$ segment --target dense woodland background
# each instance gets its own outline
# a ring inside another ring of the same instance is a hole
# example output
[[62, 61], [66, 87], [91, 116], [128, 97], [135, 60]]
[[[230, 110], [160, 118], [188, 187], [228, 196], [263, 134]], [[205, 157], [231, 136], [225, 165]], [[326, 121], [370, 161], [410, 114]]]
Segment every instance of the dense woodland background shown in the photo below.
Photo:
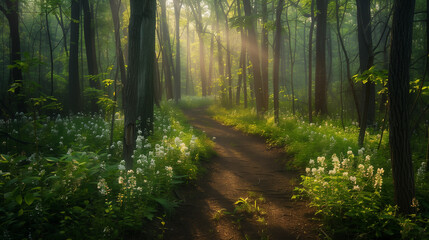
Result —
[[[135, 164], [134, 153], [139, 130], [145, 138], [154, 134], [154, 109], [168, 99], [178, 104], [184, 96], [212, 97], [226, 109], [256, 109], [257, 117], [272, 116], [275, 123], [281, 123], [283, 114], [299, 116], [304, 122], [320, 124], [327, 120], [337, 121], [339, 128], [357, 127], [358, 133], [353, 139], [359, 147], [365, 146], [365, 136], [376, 134], [381, 145], [383, 137], [389, 139], [390, 154], [394, 192], [391, 196], [401, 213], [410, 214], [423, 209], [427, 213], [429, 205], [416, 207], [415, 172], [421, 167], [428, 171], [429, 67], [429, 1], [371, 0], [180, 0], [140, 1], [102, 0], [1, 0], [0, 5], [0, 110], [0, 117], [6, 122], [21, 112], [31, 117], [98, 113], [111, 124], [110, 146], [113, 140], [114, 119], [125, 119], [118, 136], [123, 142], [123, 158], [127, 169], [132, 169]], [[5, 141], [20, 142], [23, 138], [4, 129], [0, 132]], [[1, 151], [10, 154], [10, 149], [3, 144]]]

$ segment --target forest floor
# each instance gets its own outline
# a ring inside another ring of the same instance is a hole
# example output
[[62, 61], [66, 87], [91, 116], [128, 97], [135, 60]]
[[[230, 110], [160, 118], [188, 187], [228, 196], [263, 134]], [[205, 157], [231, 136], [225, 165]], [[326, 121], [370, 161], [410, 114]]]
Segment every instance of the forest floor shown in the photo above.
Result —
[[209, 117], [204, 109], [185, 110], [185, 114], [193, 126], [205, 132], [210, 138], [214, 137], [216, 156], [203, 165], [206, 169], [206, 173], [195, 183], [177, 190], [176, 193], [183, 202], [166, 226], [165, 239], [178, 240], [190, 240], [194, 239], [205, 240], [226, 239], [230, 240], [249, 239], [318, 239], [318, 224], [313, 220], [314, 210], [307, 206], [307, 202], [291, 200], [294, 187], [299, 184], [299, 174], [295, 171], [285, 170], [284, 164], [290, 157], [279, 149], [274, 148], [268, 149], [263, 138], [256, 136], [250, 136], [223, 125]]

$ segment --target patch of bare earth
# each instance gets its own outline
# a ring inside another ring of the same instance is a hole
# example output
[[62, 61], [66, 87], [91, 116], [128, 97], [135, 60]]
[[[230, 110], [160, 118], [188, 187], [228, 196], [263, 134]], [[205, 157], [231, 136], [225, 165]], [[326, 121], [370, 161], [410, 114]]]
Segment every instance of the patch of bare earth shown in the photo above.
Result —
[[[263, 139], [259, 137], [246, 135], [227, 126], [222, 125], [209, 117], [202, 108], [184, 111], [193, 127], [204, 131], [210, 137], [215, 137], [215, 150], [218, 154], [203, 166], [208, 170], [206, 174], [193, 186], [187, 186], [177, 191], [177, 195], [184, 201], [166, 226], [165, 239], [177, 240], [208, 239], [212, 240], [219, 239], [225, 240], [252, 239], [318, 239], [317, 231], [318, 227], [317, 223], [311, 219], [314, 214], [314, 210], [308, 207], [306, 202], [291, 200], [294, 188], [299, 182], [298, 172], [284, 170], [284, 163], [287, 159], [287, 155], [279, 149], [268, 149]], [[256, 203], [260, 214], [242, 213], [237, 213], [237, 205], [233, 204], [241, 198], [245, 199], [249, 197], [249, 203], [254, 204], [254, 200], [249, 195], [263, 196], [263, 201]]]

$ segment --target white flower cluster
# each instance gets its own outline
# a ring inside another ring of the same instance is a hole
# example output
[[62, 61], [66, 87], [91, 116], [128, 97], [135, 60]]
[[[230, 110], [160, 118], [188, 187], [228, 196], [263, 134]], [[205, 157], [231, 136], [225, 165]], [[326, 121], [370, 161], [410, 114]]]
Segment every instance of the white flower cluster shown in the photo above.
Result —
[[[339, 158], [336, 154], [333, 154], [331, 158], [332, 162], [332, 169], [325, 171], [328, 167], [325, 157], [318, 157], [316, 161], [310, 158], [309, 167], [306, 168], [306, 174], [316, 182], [320, 182], [325, 187], [329, 186], [326, 183], [327, 179], [339, 179], [337, 178], [326, 178], [329, 176], [342, 176], [342, 179], [351, 183], [351, 189], [355, 191], [359, 191], [363, 189], [367, 186], [371, 186], [376, 191], [381, 191], [383, 180], [384, 169], [379, 167], [374, 175], [374, 166], [370, 162], [371, 157], [368, 155], [364, 156], [365, 148], [358, 149], [358, 156], [354, 156], [352, 150], [348, 150], [347, 154], [347, 158], [343, 158], [341, 162]], [[357, 169], [353, 166], [357, 165]]]

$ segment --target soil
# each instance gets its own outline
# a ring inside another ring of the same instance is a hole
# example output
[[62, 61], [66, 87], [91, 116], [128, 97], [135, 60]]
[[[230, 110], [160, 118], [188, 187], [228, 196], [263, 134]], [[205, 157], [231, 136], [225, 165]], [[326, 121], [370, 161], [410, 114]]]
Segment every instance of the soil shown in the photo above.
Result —
[[[207, 171], [197, 182], [177, 190], [176, 193], [182, 201], [181, 205], [167, 223], [164, 238], [173, 240], [190, 240], [194, 239], [203, 240], [213, 240], [218, 239], [225, 240], [254, 239], [318, 239], [318, 223], [312, 219], [315, 210], [309, 207], [307, 202], [292, 200], [293, 190], [299, 183], [299, 173], [291, 170], [285, 170], [285, 162], [291, 159], [280, 149], [273, 148], [269, 149], [261, 137], [248, 135], [221, 124], [210, 118], [204, 109], [185, 110], [185, 114], [192, 125], [206, 133], [210, 138], [214, 137], [216, 156], [203, 165]], [[257, 212], [238, 212], [236, 203], [241, 197], [253, 207], [256, 201]], [[256, 200], [262, 196], [262, 201]]]

